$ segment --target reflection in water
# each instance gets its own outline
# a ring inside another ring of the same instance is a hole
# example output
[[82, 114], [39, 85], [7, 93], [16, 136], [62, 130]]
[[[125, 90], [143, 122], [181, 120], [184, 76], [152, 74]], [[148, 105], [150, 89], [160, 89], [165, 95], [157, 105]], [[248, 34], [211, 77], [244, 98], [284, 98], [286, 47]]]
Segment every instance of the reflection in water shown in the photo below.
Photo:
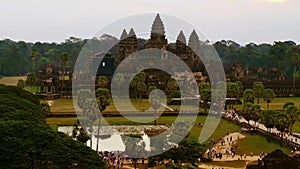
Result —
[[[155, 131], [157, 135], [158, 134], [168, 129], [166, 126], [160, 125], [155, 126], [153, 125], [142, 125], [138, 126], [130, 125], [121, 125], [117, 126], [109, 126], [114, 129], [113, 131], [107, 127], [106, 129], [105, 126], [101, 126], [101, 134], [98, 136], [94, 132], [92, 139], [92, 149], [96, 150], [97, 141], [97, 137], [100, 137], [99, 138], [98, 146], [100, 151], [122, 151], [122, 152], [126, 151], [126, 147], [124, 141], [124, 139], [122, 139], [122, 136], [130, 134], [138, 134], [142, 136], [142, 140], [141, 138], [139, 145], [143, 145], [144, 150], [149, 151], [150, 151], [150, 137], [146, 134], [144, 133], [149, 133], [150, 135], [149, 131], [152, 131], [152, 136]], [[60, 126], [62, 127], [58, 127], [58, 131], [65, 133], [71, 136], [72, 134], [73, 127], [71, 126]], [[90, 144], [90, 140], [88, 140], [86, 144], [88, 147]], [[94, 131], [98, 131], [95, 129], [98, 127], [95, 127]]]

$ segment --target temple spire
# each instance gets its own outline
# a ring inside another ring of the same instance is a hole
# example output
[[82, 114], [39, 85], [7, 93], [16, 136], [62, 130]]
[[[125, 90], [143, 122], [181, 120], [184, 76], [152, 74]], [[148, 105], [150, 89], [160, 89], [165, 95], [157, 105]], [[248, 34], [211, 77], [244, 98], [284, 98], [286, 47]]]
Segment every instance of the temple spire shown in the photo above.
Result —
[[128, 34], [127, 35], [126, 29], [123, 29], [123, 31], [121, 35], [120, 40], [125, 40], [123, 39], [127, 38]]
[[199, 50], [200, 48], [200, 42], [199, 37], [196, 32], [197, 31], [193, 30], [189, 38], [188, 46], [192, 49], [195, 50]]
[[133, 29], [134, 28], [131, 28], [128, 35], [129, 37], [134, 36], [136, 35]]
[[164, 25], [161, 19], [159, 14], [157, 14], [153, 23], [152, 26], [151, 30], [151, 34], [156, 34], [165, 35]]
[[184, 35], [182, 30], [181, 30], [177, 38], [177, 42], [182, 42], [180, 43], [186, 44], [186, 39]]

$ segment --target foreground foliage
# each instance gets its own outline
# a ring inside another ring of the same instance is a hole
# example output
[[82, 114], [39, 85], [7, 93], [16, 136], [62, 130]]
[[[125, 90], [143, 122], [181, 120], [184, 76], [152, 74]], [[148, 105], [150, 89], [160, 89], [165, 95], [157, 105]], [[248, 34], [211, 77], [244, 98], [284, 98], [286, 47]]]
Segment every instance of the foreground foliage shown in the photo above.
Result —
[[0, 144], [0, 166], [7, 169], [14, 168], [49, 168], [53, 169], [64, 168], [71, 168], [76, 166], [76, 168], [88, 168], [92, 169], [101, 168], [105, 168], [104, 164], [96, 153], [96, 152], [87, 147], [83, 144], [75, 141], [71, 138], [62, 133], [57, 132], [45, 124], [45, 114], [42, 113], [44, 108], [40, 104], [38, 99], [32, 94], [17, 87], [9, 87], [1, 85], [0, 88], [0, 137], [1, 135]]

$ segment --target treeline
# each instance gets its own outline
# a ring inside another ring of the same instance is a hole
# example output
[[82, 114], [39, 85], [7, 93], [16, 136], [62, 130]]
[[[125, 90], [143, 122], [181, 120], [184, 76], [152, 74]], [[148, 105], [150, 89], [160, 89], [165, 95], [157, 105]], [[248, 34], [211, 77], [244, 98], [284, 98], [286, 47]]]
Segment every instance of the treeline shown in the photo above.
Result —
[[281, 70], [285, 75], [289, 76], [293, 75], [295, 69], [297, 72], [297, 76], [299, 76], [300, 54], [300, 46], [293, 41], [275, 42], [272, 44], [265, 44], [267, 43], [260, 44], [250, 43], [244, 46], [242, 46], [233, 41], [227, 40], [229, 41], [221, 40], [223, 41], [215, 42], [214, 46], [218, 53], [224, 65], [225, 64], [229, 64], [233, 62], [242, 62], [244, 69], [251, 68], [256, 68], [261, 67], [268, 71], [273, 68], [277, 68]]
[[64, 42], [59, 44], [55, 43], [43, 43], [39, 42], [33, 43], [27, 43], [23, 41], [15, 42], [8, 39], [0, 41], [0, 75], [10, 76], [19, 75], [23, 75], [29, 72], [33, 72], [33, 63], [32, 58], [34, 55], [35, 59], [35, 69], [47, 63], [52, 63], [56, 65], [62, 64], [60, 60], [61, 53], [67, 52], [70, 56], [68, 63], [68, 66], [72, 66], [74, 64], [79, 53], [86, 41], [78, 38], [71, 37]]
[[[94, 38], [90, 40], [73, 37], [70, 38], [61, 43], [45, 43], [39, 42], [33, 43], [29, 43], [22, 41], [17, 42], [7, 39], [0, 41], [0, 75], [10, 76], [19, 75], [23, 75], [29, 72], [32, 72], [34, 68], [32, 59], [33, 53], [36, 57], [35, 64], [35, 69], [47, 63], [52, 63], [56, 65], [61, 65], [60, 55], [65, 52], [69, 54], [69, 59], [66, 66], [72, 68], [82, 48], [86, 44], [88, 47], [84, 49], [90, 49], [94, 52], [101, 52], [103, 48], [107, 48], [109, 44], [116, 43], [118, 39], [106, 34], [98, 38]], [[214, 43], [213, 45], [219, 54], [221, 59], [224, 64], [230, 64], [233, 62], [240, 62], [244, 64], [244, 69], [261, 67], [267, 70], [274, 68], [280, 68], [285, 75], [289, 76], [293, 75], [295, 69], [298, 73], [297, 74], [299, 77], [300, 53], [300, 47], [294, 41], [275, 42], [272, 44], [258, 44], [250, 43], [244, 46], [230, 40], [224, 40]], [[117, 45], [110, 50], [113, 57], [117, 57], [118, 49]], [[139, 39], [139, 49], [142, 49], [145, 45], [146, 40], [142, 39]], [[90, 51], [81, 51], [87, 53]], [[209, 42], [203, 42], [203, 44], [207, 43]]]
[[50, 110], [49, 105], [41, 104], [38, 98], [29, 92], [21, 89], [17, 87], [0, 85], [0, 137], [0, 166], [7, 169], [14, 168], [33, 168], [40, 169], [75, 168], [89, 168], [93, 169], [106, 168], [103, 162], [97, 153], [82, 143], [74, 140], [70, 137], [53, 129], [45, 123], [45, 117]]

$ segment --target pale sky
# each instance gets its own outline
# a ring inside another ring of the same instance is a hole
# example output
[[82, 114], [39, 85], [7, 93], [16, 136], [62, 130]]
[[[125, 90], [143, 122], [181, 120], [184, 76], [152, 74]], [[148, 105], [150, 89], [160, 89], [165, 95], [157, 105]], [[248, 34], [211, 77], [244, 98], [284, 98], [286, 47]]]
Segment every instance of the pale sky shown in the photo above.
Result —
[[[0, 39], [4, 39], [23, 40], [29, 42], [61, 42], [72, 36], [83, 38], [88, 38], [92, 37], [102, 28], [114, 21], [123, 17], [143, 13], [162, 13], [178, 17], [192, 24], [205, 35], [206, 38], [213, 42], [224, 39], [229, 40], [233, 40], [241, 44], [245, 44], [250, 42], [259, 43], [271, 43], [275, 41], [292, 40], [300, 44], [300, 0], [110, 0], [106, 1], [98, 0], [1, 0], [0, 4]], [[121, 30], [113, 36], [119, 38], [121, 34]], [[152, 19], [148, 22], [151, 26]]]

